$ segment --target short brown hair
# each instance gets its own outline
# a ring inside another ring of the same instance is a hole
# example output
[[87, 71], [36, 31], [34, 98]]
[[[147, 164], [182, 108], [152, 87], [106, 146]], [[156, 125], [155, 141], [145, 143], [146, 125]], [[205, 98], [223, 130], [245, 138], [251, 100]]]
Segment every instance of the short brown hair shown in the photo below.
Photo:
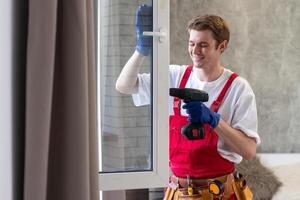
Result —
[[214, 15], [205, 15], [203, 16], [198, 16], [191, 20], [188, 24], [187, 29], [190, 32], [192, 30], [200, 31], [205, 30], [209, 30], [212, 32], [213, 36], [213, 37], [217, 42], [217, 46], [225, 40], [227, 40], [228, 43], [230, 38], [230, 33], [229, 28], [225, 20], [218, 16]]

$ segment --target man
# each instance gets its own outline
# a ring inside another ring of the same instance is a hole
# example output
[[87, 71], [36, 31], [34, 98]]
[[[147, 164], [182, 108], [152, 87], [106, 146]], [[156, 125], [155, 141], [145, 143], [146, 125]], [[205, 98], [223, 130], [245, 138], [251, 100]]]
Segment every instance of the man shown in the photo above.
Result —
[[[180, 199], [188, 196], [192, 199], [209, 199], [213, 198], [232, 199], [250, 199], [251, 193], [248, 188], [239, 186], [238, 177], [231, 175], [235, 170], [235, 164], [241, 162], [242, 158], [249, 160], [256, 155], [256, 146], [261, 142], [257, 132], [257, 113], [254, 93], [246, 80], [222, 66], [220, 62], [221, 56], [227, 47], [230, 35], [227, 23], [220, 16], [210, 15], [197, 17], [190, 21], [187, 28], [189, 35], [188, 51], [193, 64], [188, 66], [181, 66], [173, 65], [169, 67], [170, 75], [170, 87], [193, 88], [205, 91], [209, 94], [209, 101], [204, 103], [200, 102], [191, 102], [184, 104], [175, 98], [171, 98], [170, 121], [170, 168], [173, 175], [170, 178], [170, 185], [165, 194], [165, 199]], [[149, 53], [149, 41], [140, 34], [151, 19], [149, 7], [142, 5], [137, 12], [137, 31], [138, 37], [136, 50], [124, 67], [116, 83], [116, 89], [123, 93], [132, 94], [136, 105], [143, 105], [149, 103], [150, 95], [150, 79], [148, 74], [139, 74], [139, 69], [144, 59]], [[181, 128], [190, 122], [204, 124], [205, 138], [201, 140], [188, 140], [181, 136]], [[184, 190], [177, 188], [186, 188]]]

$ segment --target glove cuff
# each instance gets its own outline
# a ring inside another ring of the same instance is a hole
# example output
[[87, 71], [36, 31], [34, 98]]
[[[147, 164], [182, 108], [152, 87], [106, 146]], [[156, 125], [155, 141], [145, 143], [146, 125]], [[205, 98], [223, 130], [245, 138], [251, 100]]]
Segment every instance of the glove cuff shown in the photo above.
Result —
[[212, 120], [210, 124], [213, 129], [215, 129], [218, 125], [220, 121], [221, 117], [220, 114], [213, 112], [212, 113]]
[[150, 50], [149, 49], [144, 47], [144, 48], [138, 45], [137, 47], [136, 45], [136, 50], [141, 54], [145, 56], [148, 56], [150, 54]]

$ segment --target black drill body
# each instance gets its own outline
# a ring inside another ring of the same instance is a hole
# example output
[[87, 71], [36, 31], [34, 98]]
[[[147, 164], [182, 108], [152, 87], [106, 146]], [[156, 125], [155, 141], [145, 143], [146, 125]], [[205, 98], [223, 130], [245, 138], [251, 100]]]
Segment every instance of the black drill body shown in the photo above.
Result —
[[[169, 92], [171, 96], [176, 97], [183, 100], [185, 103], [193, 101], [196, 101], [207, 102], [209, 98], [208, 93], [204, 91], [196, 89], [190, 88], [170, 88]], [[204, 134], [204, 129], [202, 124], [198, 123], [190, 123], [182, 128], [181, 133], [186, 139], [191, 140], [204, 139], [205, 135]]]

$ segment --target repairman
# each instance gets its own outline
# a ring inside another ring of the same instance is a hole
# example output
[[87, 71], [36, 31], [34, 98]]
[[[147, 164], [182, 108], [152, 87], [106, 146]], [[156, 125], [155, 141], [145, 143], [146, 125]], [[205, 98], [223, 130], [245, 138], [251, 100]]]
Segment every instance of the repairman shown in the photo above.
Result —
[[[188, 51], [192, 61], [191, 65], [169, 65], [170, 88], [192, 88], [207, 92], [209, 97], [208, 102], [194, 101], [184, 103], [178, 98], [170, 97], [170, 106], [169, 135], [170, 139], [169, 150], [170, 183], [165, 192], [164, 200], [195, 199], [206, 200], [210, 199], [239, 200], [252, 199], [252, 194], [243, 177], [235, 171], [235, 165], [245, 159], [252, 159], [256, 154], [256, 147], [261, 143], [257, 130], [257, 112], [255, 96], [251, 87], [247, 81], [221, 64], [221, 56], [228, 46], [230, 35], [228, 25], [221, 17], [213, 15], [196, 16], [188, 23], [187, 30], [189, 34]], [[123, 68], [116, 83], [116, 89], [122, 93], [131, 94], [136, 106], [149, 104], [151, 99], [150, 74], [140, 74], [139, 71], [146, 56], [151, 55], [152, 38], [142, 36], [143, 31], [152, 31], [152, 7], [142, 5], [137, 9], [136, 18], [137, 46], [135, 51]], [[205, 138], [197, 140], [189, 140], [181, 135], [181, 128], [191, 122], [204, 124]]]

